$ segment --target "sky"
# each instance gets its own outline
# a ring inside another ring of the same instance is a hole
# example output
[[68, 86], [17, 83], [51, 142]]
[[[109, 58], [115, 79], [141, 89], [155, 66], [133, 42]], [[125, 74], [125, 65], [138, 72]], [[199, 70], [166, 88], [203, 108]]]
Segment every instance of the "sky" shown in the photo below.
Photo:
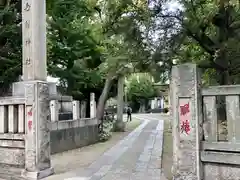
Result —
[[181, 9], [182, 8], [180, 4], [179, 3], [179, 2], [173, 0], [173, 1], [168, 2], [166, 6], [168, 10], [169, 11], [173, 11], [173, 12], [180, 8]]

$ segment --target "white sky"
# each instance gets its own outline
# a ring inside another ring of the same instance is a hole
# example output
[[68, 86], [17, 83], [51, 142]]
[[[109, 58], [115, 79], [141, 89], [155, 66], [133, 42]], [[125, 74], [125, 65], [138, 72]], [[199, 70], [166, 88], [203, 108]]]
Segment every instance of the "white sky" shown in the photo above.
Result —
[[173, 0], [173, 1], [168, 2], [166, 6], [168, 10], [168, 11], [172, 11], [173, 12], [177, 10], [178, 9], [182, 9], [182, 5], [179, 4], [179, 2]]

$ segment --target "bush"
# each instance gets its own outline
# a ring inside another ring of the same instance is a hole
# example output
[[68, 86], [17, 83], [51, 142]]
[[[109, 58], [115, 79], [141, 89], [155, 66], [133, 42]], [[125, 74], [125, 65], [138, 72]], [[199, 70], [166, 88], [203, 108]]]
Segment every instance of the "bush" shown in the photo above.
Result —
[[164, 108], [163, 111], [163, 113], [168, 113], [169, 112], [169, 108]]
[[103, 120], [101, 130], [99, 134], [99, 141], [104, 142], [110, 139], [112, 135], [113, 124], [115, 123], [114, 117], [111, 113], [110, 115], [105, 115]]

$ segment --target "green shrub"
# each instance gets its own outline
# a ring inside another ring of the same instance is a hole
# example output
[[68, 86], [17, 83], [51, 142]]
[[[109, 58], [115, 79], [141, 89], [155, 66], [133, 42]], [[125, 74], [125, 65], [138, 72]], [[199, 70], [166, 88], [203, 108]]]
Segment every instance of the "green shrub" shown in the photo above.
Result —
[[169, 108], [164, 108], [163, 111], [163, 113], [168, 113], [169, 112]]
[[106, 115], [108, 116], [104, 116], [104, 120], [103, 120], [101, 132], [99, 134], [99, 141], [104, 142], [110, 139], [112, 135], [113, 124], [115, 123], [114, 117], [111, 115]]

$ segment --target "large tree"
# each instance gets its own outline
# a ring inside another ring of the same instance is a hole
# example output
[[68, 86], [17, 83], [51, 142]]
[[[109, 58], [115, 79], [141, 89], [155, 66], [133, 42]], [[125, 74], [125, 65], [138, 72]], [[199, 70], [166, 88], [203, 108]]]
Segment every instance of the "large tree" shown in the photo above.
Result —
[[109, 90], [113, 84], [114, 80], [121, 76], [125, 75], [137, 69], [144, 69], [148, 61], [150, 54], [147, 45], [144, 41], [144, 31], [141, 30], [141, 28], [146, 28], [146, 23], [149, 17], [147, 13], [148, 13], [148, 8], [147, 3], [141, 3], [134, 1], [130, 0], [126, 1], [112, 0], [107, 0], [99, 3], [100, 7], [103, 7], [99, 11], [102, 24], [102, 33], [105, 50], [105, 56], [104, 62], [101, 66], [106, 75], [105, 84], [101, 95], [98, 101], [97, 116], [100, 120], [103, 117], [104, 107], [107, 99]]
[[[222, 84], [230, 84], [239, 82], [239, 77], [235, 76], [239, 73], [239, 61], [237, 60], [239, 56], [239, 23], [240, 21], [239, 2], [227, 0], [228, 1], [222, 0], [217, 1], [211, 0], [206, 1], [198, 0], [192, 1], [180, 0], [179, 4], [182, 8], [171, 11], [167, 11], [163, 8], [162, 3], [155, 4], [155, 10], [154, 19], [159, 21], [157, 28], [163, 31], [163, 33], [170, 32], [167, 36], [162, 36], [161, 38], [171, 37], [166, 41], [170, 46], [164, 45], [169, 48], [166, 51], [171, 53], [172, 58], [168, 64], [172, 65], [172, 59], [175, 59], [178, 63], [191, 62], [195, 62], [204, 69], [207, 74], [211, 73], [211, 78], [215, 77], [215, 83]], [[205, 76], [209, 82], [208, 76]], [[162, 49], [160, 44], [160, 46], [160, 52]]]
[[128, 77], [126, 85], [127, 96], [128, 102], [129, 102], [140, 108], [139, 111], [144, 110], [146, 110], [146, 106], [148, 105], [150, 99], [157, 96], [158, 94], [157, 89], [154, 85], [153, 76], [152, 76], [148, 73], [134, 73]]
[[22, 64], [21, 66], [22, 58], [22, 54], [21, 56], [22, 51], [21, 49], [22, 45], [21, 30], [21, 1], [10, 1], [4, 0], [0, 2], [0, 20], [1, 24], [0, 29], [0, 61], [1, 59], [0, 68], [0, 96], [6, 95], [8, 93], [11, 83], [17, 81], [19, 77], [21, 74]]
[[51, 75], [59, 77], [61, 82], [62, 86], [66, 87], [66, 93], [73, 96], [78, 99], [84, 97], [84, 89], [93, 89], [101, 83], [100, 73], [98, 74], [97, 68], [101, 63], [101, 52], [99, 48], [99, 44], [95, 38], [91, 30], [91, 26], [90, 22], [95, 10], [84, 0], [65, 1], [61, 0], [56, 0], [51, 5], [51, 10], [48, 14], [48, 62], [48, 71]]

